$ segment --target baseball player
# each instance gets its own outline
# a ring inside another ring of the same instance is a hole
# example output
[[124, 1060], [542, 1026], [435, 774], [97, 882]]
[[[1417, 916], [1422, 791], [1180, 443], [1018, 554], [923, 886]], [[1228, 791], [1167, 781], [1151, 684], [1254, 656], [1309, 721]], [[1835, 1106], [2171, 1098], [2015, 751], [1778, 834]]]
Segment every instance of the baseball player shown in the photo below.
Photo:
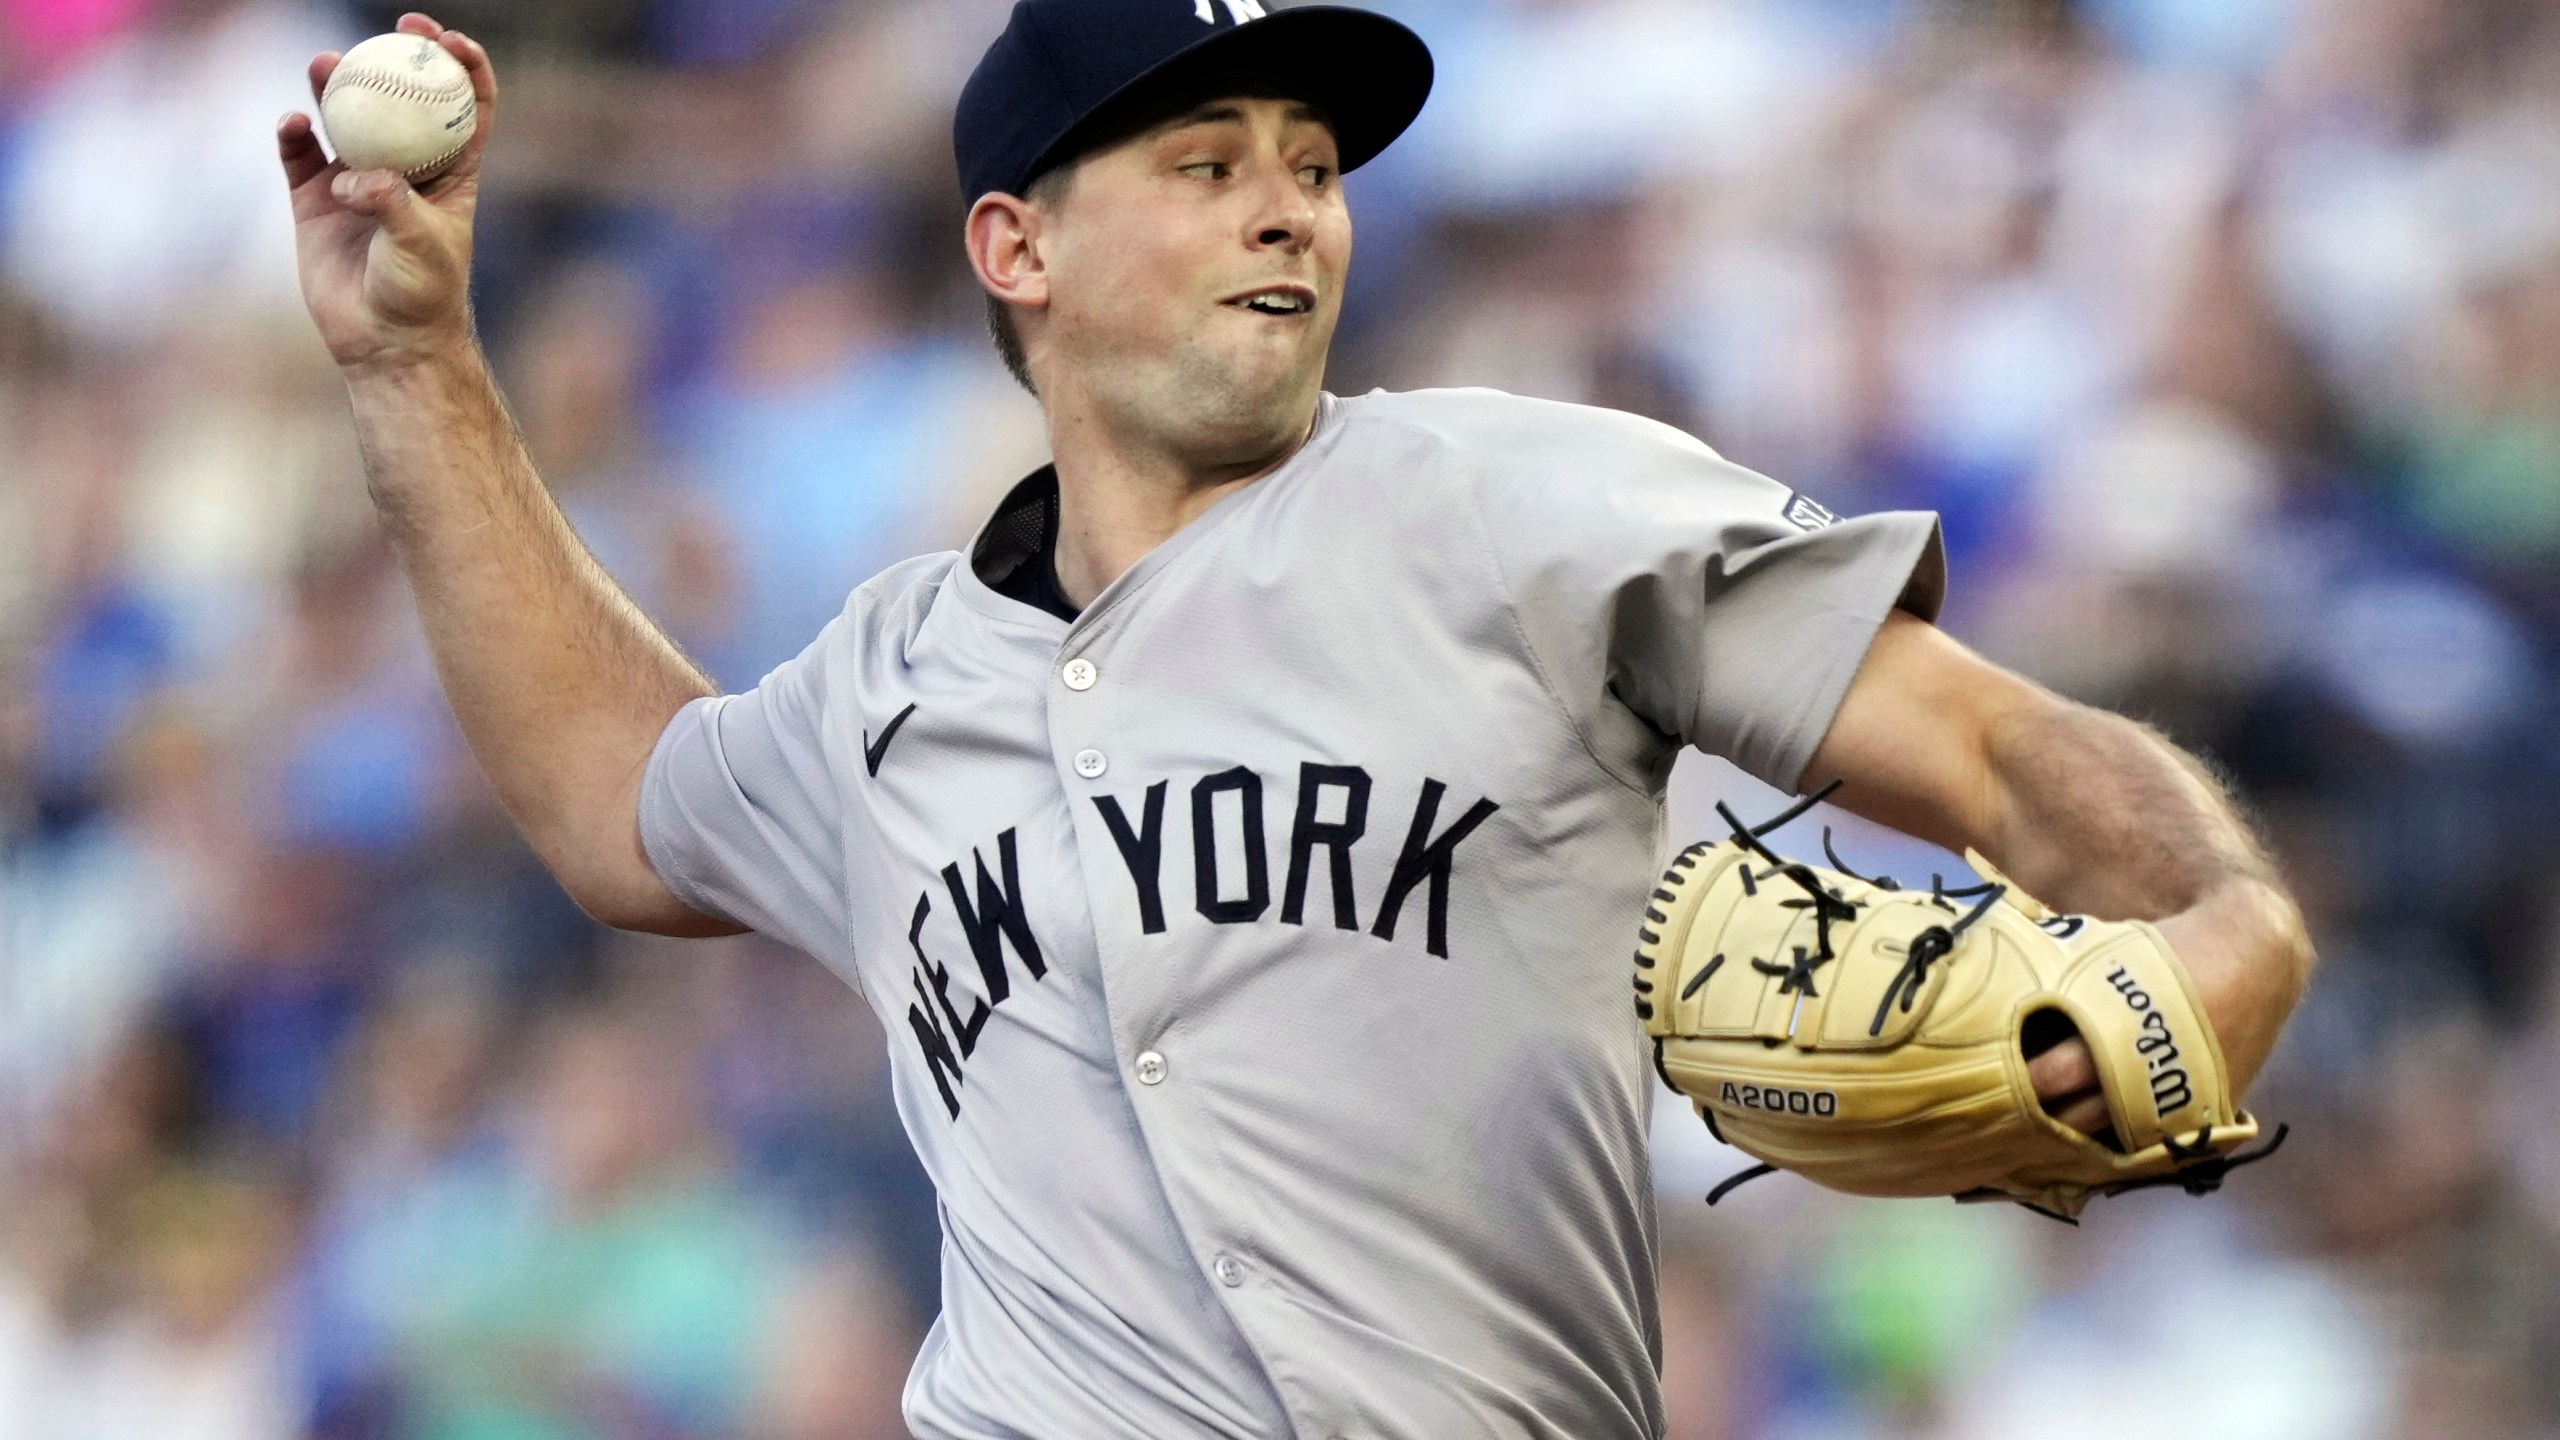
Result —
[[[482, 47], [415, 14], [472, 72], [484, 120], [467, 156], [427, 189], [329, 164], [303, 116], [280, 125], [310, 311], [347, 378], [375, 502], [407, 568], [456, 715], [513, 816], [573, 897], [606, 924], [681, 936], [759, 930], [812, 953], [860, 990], [888, 1029], [901, 1117], [942, 1196], [944, 1301], [904, 1397], [924, 1437], [1656, 1437], [1663, 1431], [1646, 1136], [1654, 1077], [1625, 986], [1634, 919], [1654, 882], [1666, 775], [1691, 744], [1784, 788], [1843, 778], [1849, 808], [1953, 848], [1975, 847], [2058, 905], [2150, 920], [2181, 950], [2244, 1085], [2304, 984], [2311, 954], [2293, 907], [2214, 785], [2150, 732], [2060, 700], [1973, 657], [1930, 625], [1944, 585], [1935, 520], [1919, 513], [1843, 518], [1651, 421], [1483, 391], [1333, 397], [1321, 388], [1353, 247], [1343, 177], [1386, 147], [1423, 107], [1432, 61], [1417, 37], [1380, 15], [1237, 0], [1022, 0], [964, 91], [954, 126], [969, 251], [1009, 360], [1043, 403], [1056, 460], [1012, 492], [967, 551], [914, 558], [865, 583], [806, 651], [745, 694], [721, 696], [589, 558], [524, 457], [475, 346], [465, 296], [479, 165], [500, 97]], [[2037, 1058], [2037, 1091], [2083, 1130], [2106, 1123], [2087, 1047], [2071, 1041]]]

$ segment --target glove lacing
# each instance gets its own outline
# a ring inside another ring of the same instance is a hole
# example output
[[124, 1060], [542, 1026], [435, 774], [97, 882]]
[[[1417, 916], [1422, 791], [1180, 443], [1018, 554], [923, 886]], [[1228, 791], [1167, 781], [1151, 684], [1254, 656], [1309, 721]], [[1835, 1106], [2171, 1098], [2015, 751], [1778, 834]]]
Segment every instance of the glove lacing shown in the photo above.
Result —
[[[1781, 903], [1813, 910], [1817, 928], [1815, 949], [1795, 948], [1792, 966], [1753, 959], [1754, 970], [1781, 977], [1780, 993], [1815, 996], [1813, 970], [1836, 958], [1831, 945], [1830, 924], [1835, 919], [1854, 920], [1862, 905], [1824, 887], [1807, 866], [1774, 854], [1760, 839], [1795, 820], [1831, 796], [1844, 782], [1837, 779], [1759, 826], [1746, 826], [1722, 801], [1715, 808], [1739, 845], [1771, 862], [1758, 880], [1784, 875], [1807, 891], [1808, 899]], [[1880, 1002], [1868, 1033], [1876, 1037], [1897, 1002], [1907, 1014], [1925, 987], [1930, 968], [1953, 953], [1961, 936], [2007, 894], [2008, 886], [1993, 882], [1949, 890], [1942, 875], [1931, 875], [1930, 899], [1954, 913], [1956, 900], [1975, 900], [1974, 906], [1950, 924], [1930, 927], [1912, 940], [1904, 964]], [[2289, 1125], [2281, 1124], [2258, 1149], [2221, 1154], [2213, 1149], [2213, 1129], [2207, 1126], [2188, 1144], [2166, 1136], [2163, 1141], [2178, 1170], [2102, 1187], [2097, 1193], [2109, 1196], [2174, 1184], [2193, 1197], [2217, 1191], [2231, 1171], [2273, 1156], [2289, 1136]], [[1822, 832], [1823, 853], [1834, 869], [1885, 892], [1903, 889], [1891, 876], [1863, 876], [1840, 858], [1827, 825]], [[1762, 1162], [1726, 1178], [1705, 1195], [1705, 1203], [1712, 1207], [1733, 1190], [1781, 1168]], [[1719, 953], [1681, 991], [1687, 1000], [1721, 967], [1726, 957]], [[2077, 1219], [2021, 1200], [2027, 1209], [2076, 1226]], [[1673, 1084], [1662, 1060], [1663, 1041], [1654, 1041], [1656, 1067], [1666, 1084]], [[1746, 892], [1756, 894], [1755, 878], [1746, 864], [1740, 873]], [[1726, 1143], [1710, 1111], [1699, 1110], [1718, 1142]], [[2015, 1199], [2003, 1192], [1985, 1191], [1980, 1196]]]

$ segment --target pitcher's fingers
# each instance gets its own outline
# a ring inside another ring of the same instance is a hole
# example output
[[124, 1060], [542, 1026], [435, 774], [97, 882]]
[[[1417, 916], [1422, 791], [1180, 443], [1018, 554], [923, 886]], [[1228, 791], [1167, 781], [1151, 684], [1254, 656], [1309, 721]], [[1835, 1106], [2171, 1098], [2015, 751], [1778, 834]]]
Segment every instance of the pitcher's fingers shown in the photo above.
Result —
[[2102, 1094], [2093, 1091], [2085, 1096], [2061, 1105], [2058, 1109], [2048, 1104], [2047, 1109], [2060, 1123], [2074, 1130], [2093, 1135], [2108, 1128], [2112, 1122]]
[[458, 30], [449, 30], [441, 37], [445, 48], [461, 62], [471, 77], [480, 114], [477, 133], [485, 133], [498, 105], [499, 89], [490, 57], [482, 44]]
[[427, 185], [428, 192], [440, 199], [458, 186], [475, 186], [497, 109], [498, 89], [493, 67], [485, 49], [458, 30], [443, 30], [439, 42], [465, 69], [473, 87], [476, 119], [472, 134], [451, 166]]
[[308, 116], [293, 111], [278, 121], [277, 134], [279, 153], [289, 189], [298, 193], [328, 170], [330, 162], [318, 139], [312, 122]]
[[395, 25], [395, 32], [420, 36], [424, 38], [435, 39], [444, 33], [445, 27], [431, 17], [421, 12], [409, 12], [403, 14]]
[[2028, 1062], [2028, 1073], [2040, 1099], [2048, 1101], [2076, 1096], [2082, 1092], [2095, 1089], [2100, 1084], [2100, 1076], [2093, 1057], [2084, 1040], [2076, 1037], [2051, 1047]]
[[415, 189], [396, 172], [379, 169], [339, 174], [332, 182], [333, 195], [349, 209], [374, 219], [394, 241], [406, 246], [422, 244], [431, 239], [428, 223]]
[[315, 104], [319, 103], [329, 79], [342, 57], [341, 52], [329, 51], [316, 56], [308, 66], [308, 80]]

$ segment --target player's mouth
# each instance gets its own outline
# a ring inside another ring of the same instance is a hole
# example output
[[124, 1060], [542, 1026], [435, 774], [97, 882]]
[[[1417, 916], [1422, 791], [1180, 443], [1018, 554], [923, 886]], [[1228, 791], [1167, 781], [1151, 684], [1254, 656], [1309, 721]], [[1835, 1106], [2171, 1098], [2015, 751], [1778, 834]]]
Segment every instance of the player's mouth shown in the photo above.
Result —
[[1311, 287], [1289, 284], [1266, 287], [1245, 293], [1221, 302], [1229, 307], [1241, 309], [1258, 314], [1284, 318], [1314, 314], [1317, 307], [1317, 295]]

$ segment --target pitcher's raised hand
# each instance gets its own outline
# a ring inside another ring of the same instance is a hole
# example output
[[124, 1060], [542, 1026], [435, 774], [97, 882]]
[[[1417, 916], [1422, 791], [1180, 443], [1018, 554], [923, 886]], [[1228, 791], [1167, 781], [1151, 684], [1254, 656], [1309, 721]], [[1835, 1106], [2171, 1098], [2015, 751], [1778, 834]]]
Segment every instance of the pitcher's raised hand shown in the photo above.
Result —
[[[473, 224], [484, 152], [496, 118], [499, 91], [489, 57], [478, 43], [420, 13], [403, 15], [397, 30], [438, 41], [466, 68], [479, 105], [477, 130], [457, 162], [420, 188], [388, 170], [352, 171], [326, 157], [310, 115], [290, 113], [277, 126], [279, 152], [294, 207], [301, 286], [309, 311], [330, 352], [342, 367], [378, 369], [435, 357], [472, 343], [468, 296]], [[333, 51], [314, 58], [308, 75], [316, 101], [341, 57]]]

